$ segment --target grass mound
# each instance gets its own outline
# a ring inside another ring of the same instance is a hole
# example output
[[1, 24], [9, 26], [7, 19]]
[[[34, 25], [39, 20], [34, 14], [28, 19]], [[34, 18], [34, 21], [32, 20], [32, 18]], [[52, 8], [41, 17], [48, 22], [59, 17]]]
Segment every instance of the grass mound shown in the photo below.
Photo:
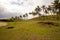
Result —
[[[27, 20], [23, 21], [19, 22], [21, 21], [18, 22], [7, 22], [8, 26], [0, 28], [0, 40], [60, 40], [60, 25], [60, 21], [57, 20], [53, 20], [53, 18], [56, 19], [54, 17], [50, 16], [52, 17], [49, 16], [47, 17], [42, 17], [36, 18], [29, 20], [25, 21]], [[44, 20], [43, 21], [44, 18], [49, 18]], [[51, 25], [51, 27], [48, 27], [49, 26]], [[55, 26], [58, 25], [59, 25], [59, 26]], [[8, 30], [11, 29], [13, 30]], [[9, 29], [6, 29], [7, 28]], [[46, 27], [46, 26], [47, 26], [47, 27]]]

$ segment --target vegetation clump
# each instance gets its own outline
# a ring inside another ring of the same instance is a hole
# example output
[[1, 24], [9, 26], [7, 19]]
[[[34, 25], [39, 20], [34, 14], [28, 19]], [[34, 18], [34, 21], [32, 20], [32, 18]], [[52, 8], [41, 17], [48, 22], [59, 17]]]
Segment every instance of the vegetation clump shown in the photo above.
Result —
[[50, 22], [46, 21], [48, 22], [37, 22], [44, 25], [54, 26], [58, 26], [58, 24], [54, 22]]
[[13, 29], [14, 27], [13, 26], [9, 26], [9, 27], [6, 28], [8, 29]]

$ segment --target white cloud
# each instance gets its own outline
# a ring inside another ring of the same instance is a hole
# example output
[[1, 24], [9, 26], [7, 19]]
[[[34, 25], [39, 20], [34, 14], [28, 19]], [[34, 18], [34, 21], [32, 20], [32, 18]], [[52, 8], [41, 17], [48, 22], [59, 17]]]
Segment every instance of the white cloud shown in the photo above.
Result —
[[[0, 3], [3, 7], [7, 8], [8, 11], [15, 12], [22, 12], [22, 13], [28, 12], [33, 10], [35, 6], [36, 7], [38, 5], [42, 5], [43, 4], [43, 0], [0, 0]], [[23, 12], [23, 11], [24, 11], [25, 12]]]
[[[39, 6], [43, 5], [52, 4], [50, 3], [54, 0], [0, 0], [0, 7], [1, 5], [4, 9], [5, 7], [5, 12], [15, 13], [16, 13], [20, 14], [18, 13], [22, 14], [26, 13], [27, 11], [27, 13], [33, 11], [37, 5], [41, 5]], [[10, 13], [8, 13], [8, 14], [9, 14]]]

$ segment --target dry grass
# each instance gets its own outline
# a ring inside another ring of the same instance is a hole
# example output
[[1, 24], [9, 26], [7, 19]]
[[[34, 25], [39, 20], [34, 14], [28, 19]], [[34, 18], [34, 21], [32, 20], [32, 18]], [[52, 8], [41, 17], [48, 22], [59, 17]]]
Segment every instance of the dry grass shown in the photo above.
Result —
[[2, 26], [6, 26], [8, 24], [4, 22], [0, 22], [0, 28]]

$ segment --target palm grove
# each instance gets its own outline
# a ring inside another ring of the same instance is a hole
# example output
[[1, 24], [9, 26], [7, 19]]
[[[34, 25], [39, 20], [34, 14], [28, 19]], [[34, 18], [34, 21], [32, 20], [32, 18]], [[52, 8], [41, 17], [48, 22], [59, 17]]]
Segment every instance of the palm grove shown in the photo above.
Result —
[[44, 4], [42, 7], [38, 6], [36, 7], [34, 11], [29, 13], [24, 13], [26, 14], [14, 17], [11, 17], [11, 20], [16, 20], [14, 21], [21, 20], [21, 18], [25, 17], [23, 18], [28, 17], [28, 14], [31, 15], [35, 16], [36, 15], [42, 16], [41, 15], [40, 11], [41, 13], [42, 9], [44, 13], [49, 14], [49, 11], [52, 15], [52, 13], [58, 15], [60, 15], [60, 1], [58, 0], [54, 0], [53, 4], [52, 2], [51, 4], [53, 5], [48, 5], [48, 6], [47, 8]]

